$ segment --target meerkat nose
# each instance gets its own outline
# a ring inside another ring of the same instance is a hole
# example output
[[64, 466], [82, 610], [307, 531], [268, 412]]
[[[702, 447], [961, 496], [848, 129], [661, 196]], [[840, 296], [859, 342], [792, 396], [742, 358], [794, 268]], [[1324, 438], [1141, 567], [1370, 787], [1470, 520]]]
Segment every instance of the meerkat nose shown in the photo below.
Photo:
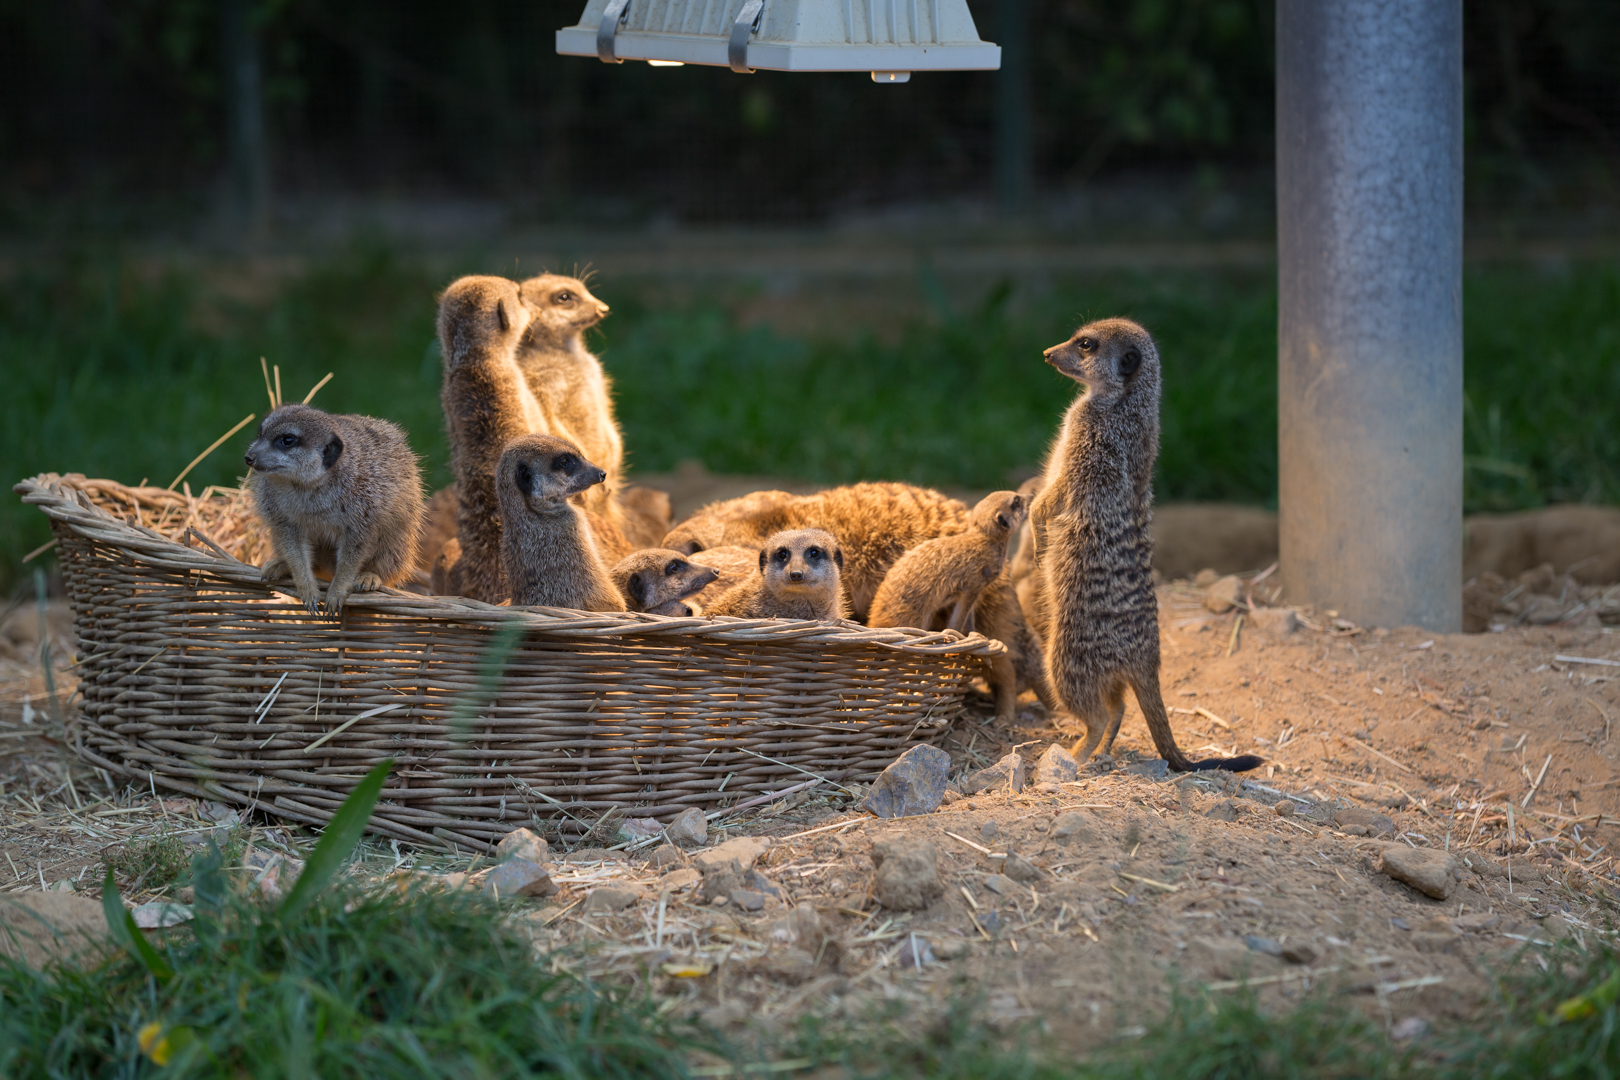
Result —
[[245, 463], [250, 470], [254, 464], [254, 458], [252, 454], [248, 454], [244, 456]]
[[794, 582], [800, 582], [803, 578], [803, 571], [792, 571], [789, 575], [790, 580]]

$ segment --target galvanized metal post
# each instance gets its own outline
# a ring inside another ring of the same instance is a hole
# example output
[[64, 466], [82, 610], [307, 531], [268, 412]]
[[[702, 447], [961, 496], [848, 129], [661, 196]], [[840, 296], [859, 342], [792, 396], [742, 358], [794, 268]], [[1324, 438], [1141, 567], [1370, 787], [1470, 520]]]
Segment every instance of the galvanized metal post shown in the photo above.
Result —
[[1458, 631], [1461, 617], [1462, 487], [1462, 123], [1461, 0], [1279, 0], [1277, 7], [1277, 145], [1279, 276], [1279, 478], [1281, 577], [1289, 600], [1315, 603], [1363, 626], [1415, 625], [1438, 631]]

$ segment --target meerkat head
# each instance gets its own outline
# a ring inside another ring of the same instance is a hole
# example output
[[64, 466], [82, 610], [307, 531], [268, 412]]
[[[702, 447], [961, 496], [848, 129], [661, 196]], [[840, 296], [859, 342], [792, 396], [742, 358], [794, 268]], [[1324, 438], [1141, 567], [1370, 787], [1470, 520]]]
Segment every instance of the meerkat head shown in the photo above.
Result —
[[1111, 318], [1083, 325], [1068, 341], [1045, 350], [1046, 361], [1059, 371], [1086, 386], [1089, 394], [1096, 399], [1110, 400], [1124, 397], [1136, 385], [1157, 384], [1159, 358], [1152, 336], [1137, 323], [1122, 318]]
[[606, 479], [605, 471], [589, 462], [577, 446], [568, 440], [542, 435], [529, 435], [516, 438], [506, 444], [496, 470], [497, 491], [503, 503], [514, 496], [532, 512], [544, 511]]
[[344, 445], [330, 414], [302, 404], [280, 406], [265, 417], [254, 440], [244, 458], [246, 464], [253, 472], [273, 481], [303, 487], [311, 487], [323, 482], [344, 453]]
[[776, 594], [819, 593], [830, 587], [837, 590], [843, 565], [843, 555], [833, 535], [821, 528], [778, 532], [770, 537], [762, 548], [759, 557], [760, 569], [771, 591]]
[[986, 535], [1006, 539], [1022, 525], [1028, 514], [1028, 497], [1013, 491], [998, 491], [986, 496], [975, 506], [971, 516], [973, 525]]
[[528, 329], [528, 339], [535, 344], [566, 346], [580, 333], [601, 321], [609, 312], [609, 306], [592, 295], [583, 282], [575, 278], [551, 274], [544, 274], [521, 283], [521, 294], [533, 317]]
[[448, 350], [445, 361], [453, 366], [465, 359], [471, 349], [504, 341], [516, 342], [530, 326], [533, 314], [523, 301], [519, 285], [509, 279], [493, 276], [472, 275], [463, 277], [452, 283], [440, 297], [438, 327], [440, 339]]
[[632, 610], [646, 611], [693, 595], [719, 578], [718, 570], [690, 562], [679, 552], [668, 549], [648, 549], [634, 553], [622, 560], [613, 568], [612, 575]]

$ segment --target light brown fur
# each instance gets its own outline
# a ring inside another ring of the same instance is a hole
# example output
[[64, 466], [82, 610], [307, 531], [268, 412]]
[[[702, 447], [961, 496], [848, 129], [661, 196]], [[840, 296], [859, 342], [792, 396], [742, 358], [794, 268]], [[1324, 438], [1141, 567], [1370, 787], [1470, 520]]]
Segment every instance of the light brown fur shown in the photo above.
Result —
[[928, 629], [946, 628], [969, 634], [974, 630], [973, 612], [981, 593], [990, 582], [1001, 575], [1006, 562], [1009, 539], [1028, 514], [1024, 498], [1009, 490], [986, 495], [974, 508], [966, 531], [924, 541], [904, 553], [886, 573], [871, 603], [867, 625], [875, 627], [907, 626]]
[[1261, 761], [1253, 756], [1192, 762], [1178, 749], [1161, 696], [1157, 603], [1151, 573], [1151, 478], [1159, 440], [1160, 361], [1154, 341], [1144, 328], [1126, 319], [1108, 319], [1081, 327], [1068, 341], [1045, 351], [1047, 362], [1087, 388], [1068, 409], [1031, 511], [1034, 565], [1031, 609], [1026, 614], [1043, 638], [1048, 680], [1053, 694], [1087, 731], [1073, 752], [1084, 763], [1099, 746], [1107, 753], [1123, 717], [1125, 689], [1133, 691], [1155, 745], [1172, 770], [1252, 768]]
[[525, 435], [508, 442], [497, 465], [496, 487], [502, 513], [502, 551], [513, 606], [544, 606], [596, 611], [624, 611], [626, 606], [603, 560], [584, 512], [570, 501], [573, 496], [603, 481], [604, 471], [590, 463], [573, 443], [545, 435]]
[[530, 320], [530, 311], [521, 301], [516, 284], [500, 277], [472, 276], [458, 279], [441, 295], [438, 324], [444, 374], [441, 395], [456, 482], [457, 530], [462, 556], [447, 572], [450, 591], [492, 604], [511, 594], [502, 560], [502, 524], [495, 480], [496, 467], [505, 446], [516, 437], [529, 434], [540, 421], [539, 408], [512, 356]]
[[305, 405], [285, 405], [266, 416], [245, 458], [256, 507], [269, 531], [275, 555], [263, 568], [262, 576], [267, 582], [291, 575], [309, 613], [321, 613], [317, 571], [330, 573], [324, 612], [337, 617], [349, 593], [396, 585], [413, 574], [424, 507], [418, 459], [410, 450], [404, 431], [392, 423], [356, 415], [333, 415]]
[[834, 536], [820, 529], [781, 531], [769, 537], [758, 554], [758, 574], [734, 587], [705, 610], [705, 615], [750, 618], [783, 618], [813, 620], [845, 619], [847, 610], [840, 580], [844, 557]]
[[1008, 649], [1005, 655], [990, 658], [986, 663], [986, 679], [996, 703], [996, 717], [1006, 723], [1015, 718], [1018, 694], [1032, 689], [1049, 712], [1057, 712], [1060, 707], [1047, 686], [1043, 653], [1039, 641], [1027, 624], [1008, 575], [1005, 571], [985, 587], [974, 609], [975, 629], [986, 637], [999, 641]]
[[701, 608], [705, 608], [738, 584], [755, 576], [758, 572], [758, 549], [732, 545], [704, 549], [700, 556], [696, 556], [702, 564], [715, 570], [718, 575], [717, 579], [691, 598], [693, 603]]
[[718, 579], [719, 573], [711, 567], [689, 561], [683, 554], [671, 550], [654, 548], [636, 552], [621, 560], [612, 568], [611, 575], [629, 610], [669, 616], [690, 616], [696, 613], [692, 604], [685, 602]]
[[887, 571], [908, 548], [936, 537], [960, 532], [967, 526], [968, 510], [964, 504], [939, 492], [902, 483], [883, 482], [849, 485], [806, 496], [793, 496], [783, 492], [763, 492], [705, 507], [665, 537], [663, 546], [693, 554], [710, 547], [728, 545], [757, 546], [777, 532], [804, 529], [823, 529], [837, 537], [844, 556], [842, 576], [851, 617], [864, 622], [878, 587]]

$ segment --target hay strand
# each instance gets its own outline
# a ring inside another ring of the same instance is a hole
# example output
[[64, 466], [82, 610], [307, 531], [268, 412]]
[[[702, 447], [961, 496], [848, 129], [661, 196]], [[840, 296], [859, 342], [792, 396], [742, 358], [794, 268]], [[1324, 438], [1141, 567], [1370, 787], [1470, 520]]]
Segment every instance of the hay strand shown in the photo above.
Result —
[[217, 439], [207, 448], [187, 465], [165, 490], [173, 491], [178, 487], [189, 473], [193, 469], [215, 451], [221, 445], [254, 419], [256, 414], [250, 413], [224, 434]]

